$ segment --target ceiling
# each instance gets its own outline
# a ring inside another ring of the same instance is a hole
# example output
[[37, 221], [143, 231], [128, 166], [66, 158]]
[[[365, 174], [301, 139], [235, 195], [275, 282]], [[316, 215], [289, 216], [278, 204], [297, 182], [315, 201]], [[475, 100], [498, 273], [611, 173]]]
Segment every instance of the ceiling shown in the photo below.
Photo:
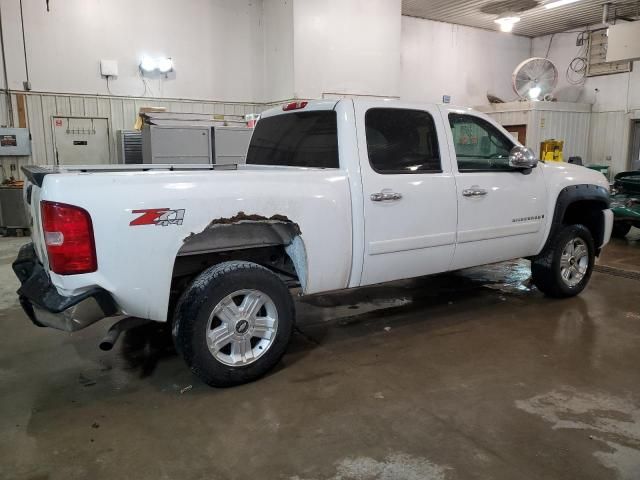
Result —
[[[513, 34], [535, 37], [601, 23], [605, 0], [580, 0], [575, 3], [546, 10], [543, 5], [554, 0], [402, 0], [402, 14], [406, 15], [451, 23], [495, 30], [500, 30], [494, 21], [499, 14], [510, 11], [517, 12], [522, 20], [513, 27]], [[611, 2], [610, 15], [611, 20], [615, 11], [617, 17], [637, 17], [640, 12], [640, 0], [620, 0]]]

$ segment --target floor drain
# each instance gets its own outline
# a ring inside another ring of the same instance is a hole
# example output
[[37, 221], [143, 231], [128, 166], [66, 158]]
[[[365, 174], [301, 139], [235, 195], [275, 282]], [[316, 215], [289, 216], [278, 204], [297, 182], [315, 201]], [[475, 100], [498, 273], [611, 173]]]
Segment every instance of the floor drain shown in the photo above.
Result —
[[601, 273], [624, 278], [635, 280], [640, 280], [640, 272], [625, 270], [613, 267], [597, 265], [593, 267], [595, 272]]

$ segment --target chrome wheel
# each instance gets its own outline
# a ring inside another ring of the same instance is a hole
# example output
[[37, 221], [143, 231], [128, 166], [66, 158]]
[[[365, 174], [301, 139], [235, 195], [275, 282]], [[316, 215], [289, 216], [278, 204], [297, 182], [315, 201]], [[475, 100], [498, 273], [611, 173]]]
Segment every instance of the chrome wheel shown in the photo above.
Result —
[[278, 314], [274, 303], [270, 297], [263, 292], [256, 290], [239, 290], [226, 296], [216, 305], [208, 319], [207, 328], [207, 345], [212, 355], [223, 364], [236, 367], [251, 364], [263, 355], [271, 346], [275, 340], [278, 324]]
[[574, 287], [579, 284], [584, 277], [589, 267], [589, 253], [587, 245], [582, 239], [576, 237], [569, 241], [565, 246], [562, 252], [560, 263], [560, 272], [562, 280], [570, 287]]

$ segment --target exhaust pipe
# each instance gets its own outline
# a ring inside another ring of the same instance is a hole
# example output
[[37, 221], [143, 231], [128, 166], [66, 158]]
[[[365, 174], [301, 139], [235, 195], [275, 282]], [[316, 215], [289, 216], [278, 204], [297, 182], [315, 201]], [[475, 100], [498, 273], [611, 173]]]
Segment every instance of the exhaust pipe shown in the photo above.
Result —
[[128, 317], [120, 320], [111, 326], [102, 340], [99, 345], [99, 348], [104, 351], [109, 351], [113, 348], [122, 332], [145, 324], [150, 322], [149, 320], [135, 317]]

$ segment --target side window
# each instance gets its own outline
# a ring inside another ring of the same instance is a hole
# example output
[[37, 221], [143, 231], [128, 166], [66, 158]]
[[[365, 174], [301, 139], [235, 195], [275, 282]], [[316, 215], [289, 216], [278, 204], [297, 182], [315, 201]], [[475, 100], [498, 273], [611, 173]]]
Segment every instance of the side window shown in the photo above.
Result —
[[372, 167], [377, 173], [386, 174], [434, 173], [442, 171], [436, 130], [433, 118], [430, 114], [424, 111], [389, 108], [375, 108], [367, 110], [365, 116], [366, 140], [369, 160]]
[[449, 118], [459, 171], [473, 171], [512, 170], [508, 163], [509, 154], [514, 145], [512, 141], [490, 123], [478, 117], [470, 115], [450, 113]]

